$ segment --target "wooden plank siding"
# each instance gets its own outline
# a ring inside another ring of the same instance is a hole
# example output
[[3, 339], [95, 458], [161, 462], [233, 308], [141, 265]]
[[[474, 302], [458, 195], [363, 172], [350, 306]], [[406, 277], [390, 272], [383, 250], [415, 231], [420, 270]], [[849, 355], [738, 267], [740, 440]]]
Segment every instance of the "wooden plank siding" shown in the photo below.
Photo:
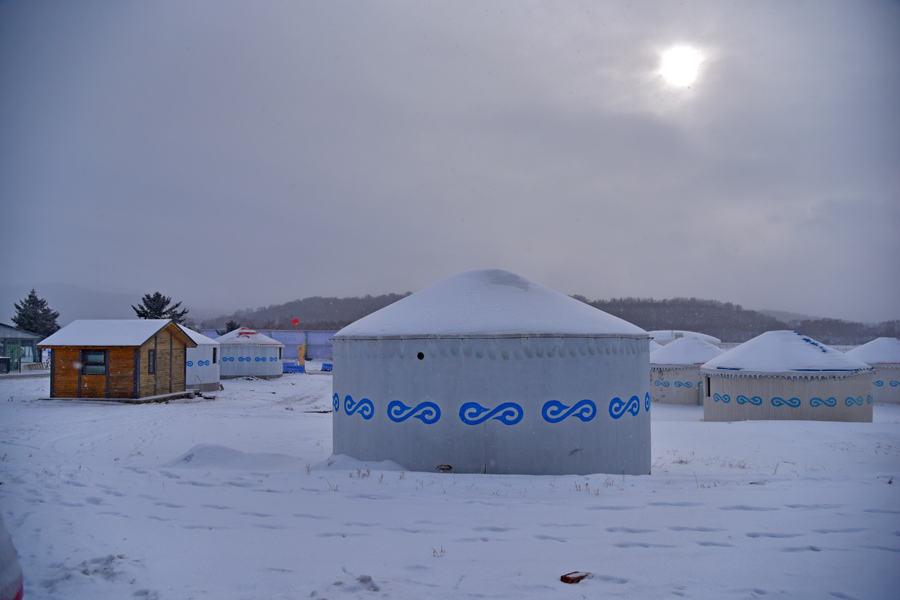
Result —
[[79, 391], [79, 376], [80, 372], [79, 355], [79, 349], [70, 347], [58, 347], [52, 349], [54, 360], [53, 389], [51, 389], [50, 397], [61, 397], [74, 398], [78, 397]]

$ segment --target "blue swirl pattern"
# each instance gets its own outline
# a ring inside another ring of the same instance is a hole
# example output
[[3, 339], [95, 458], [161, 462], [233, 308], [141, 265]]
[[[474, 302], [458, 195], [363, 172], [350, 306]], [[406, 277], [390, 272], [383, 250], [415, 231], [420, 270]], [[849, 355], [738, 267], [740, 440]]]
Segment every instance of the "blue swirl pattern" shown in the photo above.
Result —
[[675, 387], [683, 387], [690, 388], [694, 385], [693, 384], [692, 382], [685, 382], [678, 381], [674, 382]]
[[722, 402], [726, 404], [730, 402], [731, 398], [728, 394], [721, 395], [718, 393], [714, 393], [713, 396], [715, 402]]
[[670, 383], [667, 381], [656, 380], [654, 383], [655, 386], [660, 387], [660, 386], [665, 387], [669, 387]]
[[852, 407], [854, 404], [860, 406], [864, 405], [864, 400], [861, 396], [856, 398], [851, 397], [847, 397], [844, 404], [848, 407]]
[[336, 413], [340, 411], [340, 399], [338, 394], [334, 392], [333, 397], [333, 401], [332, 401], [334, 412], [337, 412]]
[[900, 381], [893, 380], [890, 382], [890, 386], [893, 387], [900, 387]]
[[649, 392], [645, 394], [645, 401], [644, 399], [645, 405], [645, 411], [649, 412], [650, 411], [651, 401], [651, 397], [649, 393]]
[[187, 367], [191, 367], [193, 366], [193, 362], [191, 361], [187, 361], [186, 364]]
[[874, 400], [874, 397], [871, 395], [867, 395], [866, 399], [866, 403], [868, 404], [872, 404]]
[[506, 425], [513, 425], [519, 422], [523, 417], [524, 413], [522, 407], [517, 404], [510, 402], [503, 403], [493, 409], [486, 408], [475, 402], [467, 402], [461, 406], [459, 413], [460, 418], [462, 422], [468, 425], [477, 425], [482, 423], [489, 419], [497, 420]]
[[737, 403], [742, 405], [748, 403], [753, 405], [758, 406], [762, 405], [763, 401], [761, 397], [757, 396], [749, 397], [742, 395], [738, 395], [735, 399]]
[[810, 399], [810, 406], [815, 407], [822, 406], [835, 407], [837, 402], [836, 398], [831, 397], [824, 399], [818, 397], [814, 397]]
[[884, 382], [880, 380], [877, 380], [873, 382], [874, 385], [878, 387], [882, 387], [884, 384]]
[[390, 420], [399, 423], [404, 421], [412, 417], [419, 419], [425, 424], [432, 424], [437, 422], [441, 416], [441, 412], [439, 406], [432, 402], [423, 402], [412, 408], [397, 400], [388, 403], [387, 414]]
[[366, 398], [362, 398], [359, 402], [355, 403], [350, 395], [345, 396], [344, 407], [346, 414], [349, 416], [357, 412], [366, 420], [368, 420], [372, 418], [374, 414], [374, 407], [372, 402]]
[[609, 415], [615, 419], [618, 419], [623, 416], [625, 412], [629, 412], [636, 417], [640, 411], [640, 399], [635, 395], [630, 398], [627, 402], [615, 396], [610, 402], [609, 407]]
[[588, 398], [580, 401], [570, 408], [558, 401], [554, 400], [545, 403], [542, 409], [541, 413], [544, 420], [550, 423], [558, 423], [570, 416], [574, 416], [585, 422], [592, 420], [597, 414], [596, 404]]
[[785, 399], [778, 397], [774, 397], [771, 401], [772, 406], [778, 407], [781, 406], [789, 406], [795, 408], [799, 407], [801, 403], [800, 399], [793, 397], [789, 399]]

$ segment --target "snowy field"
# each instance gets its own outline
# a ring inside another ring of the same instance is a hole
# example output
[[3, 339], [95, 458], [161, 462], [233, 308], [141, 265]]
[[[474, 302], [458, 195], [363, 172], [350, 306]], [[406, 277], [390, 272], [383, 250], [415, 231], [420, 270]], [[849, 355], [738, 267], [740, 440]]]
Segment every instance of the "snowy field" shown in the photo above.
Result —
[[[652, 405], [653, 475], [640, 477], [603, 475], [553, 477], [469, 475], [408, 472], [331, 457], [330, 375], [315, 373], [278, 379], [227, 381], [215, 400], [193, 399], [153, 405], [47, 401], [49, 378], [0, 379], [0, 508], [21, 557], [28, 599], [154, 599], [528, 598], [889, 599], [900, 598], [900, 406], [876, 404], [874, 424], [802, 422], [702, 423], [702, 407]], [[559, 576], [577, 570], [594, 574], [576, 585], [561, 584]]]

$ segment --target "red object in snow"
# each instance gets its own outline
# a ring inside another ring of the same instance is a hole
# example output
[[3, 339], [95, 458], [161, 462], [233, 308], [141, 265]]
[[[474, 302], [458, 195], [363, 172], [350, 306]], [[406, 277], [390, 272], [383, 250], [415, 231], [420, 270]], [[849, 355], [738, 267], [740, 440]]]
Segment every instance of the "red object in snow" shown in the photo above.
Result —
[[563, 583], [574, 584], [579, 582], [586, 578], [590, 577], [592, 573], [586, 572], [580, 572], [576, 571], [561, 576], [560, 579]]

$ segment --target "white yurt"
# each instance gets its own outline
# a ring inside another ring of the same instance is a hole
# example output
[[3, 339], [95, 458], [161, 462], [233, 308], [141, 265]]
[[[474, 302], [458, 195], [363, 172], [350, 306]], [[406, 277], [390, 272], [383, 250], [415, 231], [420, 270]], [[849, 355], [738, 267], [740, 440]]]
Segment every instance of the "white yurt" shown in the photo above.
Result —
[[247, 327], [243, 327], [225, 334], [215, 340], [220, 344], [221, 359], [220, 364], [220, 374], [222, 379], [249, 376], [268, 378], [281, 377], [283, 372], [282, 353], [284, 346], [281, 342], [259, 333]]
[[713, 336], [697, 332], [682, 330], [654, 330], [648, 332], [654, 342], [665, 345], [683, 337], [696, 337], [715, 345], [721, 344], [721, 340]]
[[189, 328], [179, 325], [182, 330], [197, 344], [196, 348], [187, 348], [186, 357], [185, 386], [187, 390], [196, 390], [201, 392], [210, 391], [216, 391], [220, 389], [220, 379], [219, 342]]
[[463, 273], [435, 283], [338, 331], [334, 336], [333, 452], [366, 461], [391, 460], [410, 470], [474, 473], [562, 474], [612, 473], [646, 474], [650, 472], [650, 415], [648, 335], [641, 328], [505, 270], [483, 270]]
[[900, 403], [900, 339], [891, 337], [881, 337], [848, 351], [846, 355], [866, 363], [875, 369], [872, 388], [875, 402], [892, 403]]
[[875, 372], [869, 365], [794, 331], [771, 331], [758, 336], [707, 362], [700, 368], [704, 379], [704, 421], [773, 420], [807, 420], [873, 422], [871, 386]]
[[688, 405], [702, 405], [702, 385], [700, 373], [700, 366], [723, 353], [722, 349], [698, 337], [681, 337], [650, 353], [651, 388], [651, 400], [662, 403]]

